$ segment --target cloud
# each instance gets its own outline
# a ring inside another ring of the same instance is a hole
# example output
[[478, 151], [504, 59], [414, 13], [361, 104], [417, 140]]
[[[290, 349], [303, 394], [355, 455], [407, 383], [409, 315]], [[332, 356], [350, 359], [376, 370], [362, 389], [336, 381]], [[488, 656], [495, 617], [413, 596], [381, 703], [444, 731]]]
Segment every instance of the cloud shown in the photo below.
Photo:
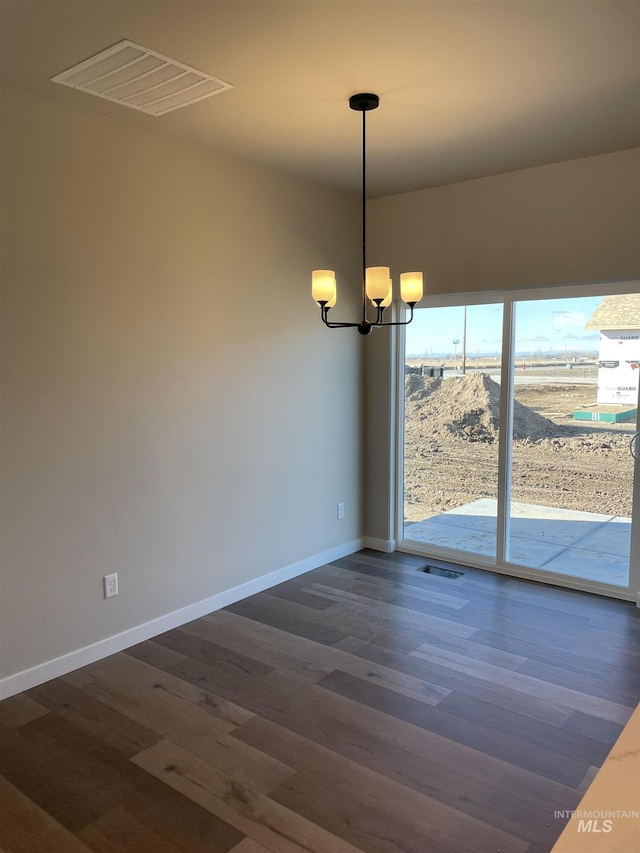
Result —
[[553, 323], [557, 330], [569, 326], [576, 326], [584, 328], [585, 320], [585, 316], [583, 312], [573, 311], [553, 311]]

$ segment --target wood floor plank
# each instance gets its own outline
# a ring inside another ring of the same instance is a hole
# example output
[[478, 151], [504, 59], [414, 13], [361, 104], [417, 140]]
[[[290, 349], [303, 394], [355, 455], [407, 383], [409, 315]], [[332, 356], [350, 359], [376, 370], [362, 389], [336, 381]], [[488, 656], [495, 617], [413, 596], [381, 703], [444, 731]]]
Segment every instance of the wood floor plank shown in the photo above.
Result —
[[493, 702], [489, 702], [459, 694], [453, 693], [439, 706], [443, 712], [449, 712], [497, 730], [506, 735], [510, 735], [528, 743], [580, 762], [602, 764], [608, 753], [608, 747], [601, 742], [585, 735], [570, 732], [557, 726], [535, 720], [530, 716], [499, 707]]
[[372, 664], [335, 647], [328, 647], [307, 638], [293, 637], [282, 630], [270, 625], [260, 628], [255, 627], [256, 623], [238, 614], [222, 611], [209, 618], [215, 624], [227, 625], [253, 638], [260, 637], [266, 638], [279, 647], [294, 654], [296, 650], [309, 660], [348, 672], [377, 684], [382, 684], [390, 689], [424, 703], [435, 705], [451, 692], [445, 688], [386, 667]]
[[[433, 810], [425, 806], [425, 797], [394, 798], [390, 804], [384, 797], [388, 794], [384, 785], [378, 793], [370, 788], [354, 787], [342, 778], [327, 779], [320, 773], [301, 773], [290, 783], [286, 783], [272, 795], [290, 809], [306, 815], [309, 819], [328, 826], [344, 835], [369, 853], [473, 853], [485, 853], [496, 849], [510, 853], [523, 853], [529, 846], [528, 842], [491, 829], [484, 824], [473, 825], [457, 812], [454, 818], [440, 802]], [[351, 815], [347, 824], [335, 807], [336, 798]], [[446, 829], [433, 820], [434, 813], [448, 819]], [[481, 827], [483, 831], [474, 838], [473, 831]]]
[[[392, 606], [396, 608], [395, 613], [397, 617], [398, 605], [391, 605], [385, 601], [368, 599], [360, 595], [332, 596], [333, 605], [330, 609], [320, 612], [307, 612], [296, 602], [275, 598], [267, 593], [262, 593], [254, 598], [256, 603], [268, 610], [287, 617], [305, 618], [309, 622], [320, 625], [328, 625], [334, 627], [342, 633], [370, 639], [372, 627], [378, 625], [377, 619], [382, 615], [389, 618]], [[423, 624], [419, 627], [407, 624], [403, 632], [414, 648], [420, 644], [419, 637], [425, 643], [431, 635]], [[393, 629], [390, 633], [396, 643], [399, 633], [398, 618], [393, 621]], [[350, 602], [352, 606], [345, 619], [345, 601]], [[371, 607], [376, 609], [376, 619], [372, 618]], [[339, 647], [341, 641], [333, 643], [334, 647]], [[366, 606], [369, 612], [363, 612]]]
[[33, 698], [26, 693], [22, 693], [9, 698], [0, 704], [0, 723], [10, 727], [18, 727], [32, 720], [49, 713], [49, 709], [39, 703]]
[[[340, 740], [335, 735], [338, 729], [334, 720], [319, 711], [308, 724], [299, 723], [298, 728], [305, 735], [257, 715], [248, 723], [237, 729], [230, 737], [252, 745], [262, 751], [288, 761], [296, 768], [311, 772], [316, 765], [331, 765], [337, 768], [335, 772], [345, 772], [353, 776], [354, 768], [361, 767], [385, 776], [402, 785], [459, 807], [465, 812], [464, 804], [486, 798], [488, 790], [493, 790], [492, 778], [480, 781], [464, 775], [465, 765], [447, 767], [422, 755], [417, 755], [397, 745], [373, 736], [366, 736], [354, 726], [342, 724]], [[508, 769], [503, 767], [498, 772], [506, 773]]]
[[363, 762], [366, 755], [380, 749], [386, 744], [416, 755], [440, 768], [454, 766], [463, 775], [475, 780], [492, 784], [505, 773], [509, 763], [442, 735], [429, 731], [350, 698], [299, 680], [285, 673], [274, 672], [242, 697], [244, 704], [262, 716], [320, 744], [350, 756], [360, 755]]
[[249, 838], [245, 838], [228, 853], [272, 853], [272, 850]]
[[[450, 635], [444, 636], [436, 632], [432, 632], [426, 636], [422, 643], [416, 648], [409, 651], [420, 650], [421, 646], [433, 647], [433, 646], [459, 652], [471, 660], [475, 660], [485, 663], [490, 663], [505, 669], [517, 670], [527, 662], [527, 658], [507, 651], [486, 646], [476, 640], [475, 636], [471, 639], [456, 637]], [[352, 644], [353, 637], [348, 637], [334, 645], [335, 647], [345, 650]]]
[[[404, 851], [449, 850], [457, 852], [497, 849], [504, 850], [525, 850], [528, 843], [475, 819], [398, 782], [313, 744], [281, 727], [263, 724], [263, 747], [279, 753], [292, 755], [300, 771], [272, 795], [338, 834], [345, 835], [366, 851]], [[257, 718], [247, 725], [255, 738], [261, 720]], [[340, 803], [343, 809], [336, 809], [336, 803]]]
[[451, 669], [421, 660], [408, 654], [403, 654], [349, 637], [339, 643], [340, 647], [367, 660], [378, 662], [423, 679], [429, 679], [459, 694], [477, 698], [515, 712], [525, 714], [533, 719], [556, 725], [562, 725], [570, 718], [571, 710], [546, 700], [532, 697], [467, 674], [461, 674]]
[[527, 640], [517, 637], [481, 630], [474, 635], [473, 639], [489, 648], [500, 649], [544, 663], [555, 665], [560, 661], [574, 673], [580, 673], [606, 681], [617, 681], [630, 686], [636, 691], [640, 689], [640, 656], [633, 654], [627, 654], [600, 647], [596, 649], [591, 646], [582, 646], [571, 652], [565, 645], [560, 652], [557, 644], [542, 635], [535, 641]]
[[56, 821], [43, 809], [36, 805], [14, 786], [7, 781], [4, 777], [0, 776], [0, 848], [10, 853], [88, 853], [91, 849]]
[[[383, 602], [367, 601], [358, 596], [349, 596], [330, 594], [328, 586], [316, 585], [322, 588], [314, 591], [331, 602], [331, 608], [323, 613], [322, 618], [340, 626], [342, 633], [362, 640], [374, 642], [386, 647], [401, 651], [411, 651], [430, 638], [436, 630], [443, 630], [439, 627], [429, 630], [422, 617], [415, 618], [415, 614], [392, 606]], [[469, 634], [462, 626], [454, 625], [454, 635]], [[449, 624], [443, 619], [445, 636], [451, 636], [451, 632], [446, 630]], [[341, 639], [333, 645], [340, 648]]]
[[482, 752], [573, 787], [582, 777], [589, 762], [564, 757], [561, 762], [557, 753], [536, 745], [535, 749], [518, 737], [434, 707], [420, 706], [408, 697], [400, 704], [394, 694], [376, 685], [369, 684], [347, 674], [336, 671], [319, 682], [319, 686], [327, 688], [384, 712], [399, 719], [443, 736], [449, 736], [457, 742], [468, 746], [477, 745]]
[[304, 639], [312, 640], [321, 644], [331, 645], [340, 639], [343, 635], [341, 631], [329, 626], [315, 624], [306, 617], [293, 616], [267, 610], [252, 597], [236, 603], [225, 609], [229, 612], [251, 619], [256, 619], [281, 630]]
[[568, 661], [557, 661], [553, 664], [536, 660], [528, 660], [517, 670], [522, 674], [531, 676], [548, 684], [554, 684], [577, 690], [582, 693], [587, 693], [592, 696], [610, 700], [626, 706], [633, 706], [638, 687], [618, 682], [613, 678], [605, 681], [601, 679], [582, 672], [576, 672], [571, 668]]
[[[129, 683], [135, 687], [151, 691], [154, 697], [173, 706], [184, 713], [203, 719], [208, 716], [216, 719], [210, 725], [225, 732], [246, 720], [252, 715], [244, 709], [220, 696], [199, 686], [190, 683], [174, 675], [166, 669], [160, 669], [147, 663], [137, 656], [137, 646], [124, 653], [102, 661], [94, 669], [97, 680], [112, 677]], [[180, 656], [180, 660], [171, 659], [169, 666], [180, 665], [191, 658]]]
[[135, 819], [122, 805], [108, 812], [92, 823], [77, 832], [76, 836], [96, 853], [120, 853], [125, 850], [129, 853], [180, 853], [184, 848], [165, 834], [162, 829], [144, 825]]
[[[19, 731], [0, 728], [0, 767], [5, 778], [67, 830], [74, 832], [95, 820], [118, 803], [119, 796], [118, 787], [120, 783], [119, 769], [124, 766], [125, 759], [118, 765], [117, 760], [104, 760], [104, 746], [90, 734], [55, 714], [50, 714], [28, 724]], [[46, 736], [46, 748], [36, 736], [39, 732]], [[65, 728], [68, 736], [62, 736]], [[34, 737], [33, 742], [27, 735]]]
[[[158, 637], [157, 642], [183, 654], [190, 660], [198, 660], [216, 671], [221, 684], [229, 685], [233, 690], [238, 683], [248, 682], [267, 674], [272, 671], [273, 667], [264, 664], [244, 654], [238, 654], [191, 635], [180, 629], [176, 629]], [[176, 670], [181, 669], [181, 663], [175, 663], [169, 669]]]
[[182, 628], [185, 632], [223, 647], [236, 651], [242, 649], [253, 658], [269, 665], [274, 668], [295, 673], [298, 677], [312, 681], [316, 681], [331, 671], [334, 667], [329, 663], [320, 663], [315, 660], [310, 660], [301, 654], [287, 651], [272, 643], [257, 640], [247, 634], [239, 632], [219, 623], [214, 616], [209, 619], [203, 619], [190, 623]]
[[92, 697], [88, 690], [81, 690], [60, 679], [36, 687], [31, 692], [41, 703], [62, 718], [68, 720], [128, 756], [135, 754], [158, 740], [156, 733], [147, 726], [144, 718], [135, 721], [120, 714], [118, 710], [108, 706]]
[[536, 698], [547, 698], [573, 710], [579, 710], [616, 723], [625, 724], [630, 716], [632, 710], [628, 706], [536, 678], [519, 672], [507, 671], [491, 664], [468, 660], [462, 655], [439, 648], [424, 646], [410, 654], [424, 660], [434, 662], [462, 673], [485, 677], [487, 681], [513, 689]]
[[[337, 568], [334, 563], [325, 573], [331, 581], [331, 587], [345, 592], [357, 590], [357, 594], [399, 606], [404, 606], [412, 601], [416, 601], [446, 609], [458, 610], [467, 606], [470, 602], [469, 596], [465, 594], [463, 589], [453, 584], [436, 588], [433, 584], [425, 583], [422, 577], [404, 575], [400, 584], [390, 573], [378, 570], [365, 573], [361, 571], [355, 572]], [[319, 584], [315, 582], [307, 587], [302, 587], [312, 594], [318, 592]]]
[[[337, 623], [344, 623], [347, 619], [359, 618], [366, 621], [370, 632], [378, 620], [386, 620], [394, 626], [398, 625], [423, 630], [437, 631], [443, 634], [470, 638], [479, 628], [466, 625], [462, 622], [454, 621], [443, 616], [422, 613], [388, 602], [318, 583], [311, 585], [324, 595], [330, 596], [335, 605], [328, 613]], [[353, 632], [349, 625], [349, 634]]]
[[296, 578], [294, 583], [289, 582], [283, 583], [269, 589], [267, 593], [273, 597], [280, 598], [316, 610], [324, 610], [331, 606], [331, 603], [314, 594], [302, 586], [303, 581], [299, 584]]
[[156, 668], [164, 669], [182, 661], [186, 656], [152, 640], [149, 640], [127, 649], [127, 654], [140, 660]]
[[[496, 796], [500, 798], [504, 796], [521, 800], [538, 810], [542, 814], [545, 824], [549, 822], [549, 817], [553, 812], [574, 809], [581, 797], [579, 790], [574, 787], [567, 786], [528, 770], [512, 765], [498, 781], [495, 787]], [[560, 834], [561, 825], [555, 825], [554, 830], [556, 837]]]
[[620, 724], [611, 722], [579, 711], [571, 711], [567, 719], [562, 723], [563, 728], [576, 733], [585, 735], [601, 742], [608, 748], [617, 740], [623, 728]]
[[154, 734], [158, 740], [184, 728], [190, 728], [196, 725], [200, 725], [201, 730], [210, 734], [223, 733], [233, 730], [233, 724], [215, 717], [210, 718], [204, 714], [198, 719], [191, 712], [191, 708], [196, 710], [194, 706], [178, 707], [165, 701], [147, 688], [139, 688], [114, 676], [101, 679], [96, 679], [93, 684], [86, 686], [85, 692], [97, 702], [108, 708], [112, 709], [131, 721], [140, 723], [144, 721], [146, 725]]
[[[87, 685], [86, 690], [91, 696], [134, 720], [144, 720], [157, 736], [153, 742], [165, 737], [182, 748], [192, 752], [222, 770], [235, 773], [241, 778], [251, 779], [253, 787], [258, 791], [266, 793], [288, 778], [294, 771], [288, 766], [228, 737], [226, 733], [233, 730], [235, 725], [206, 714], [196, 714], [197, 707], [188, 703], [179, 709], [173, 704], [167, 704], [147, 689], [136, 688], [112, 675], [109, 679], [96, 679], [92, 685]], [[252, 714], [245, 714], [244, 719], [250, 718]]]
[[230, 704], [238, 706], [237, 699], [242, 693], [245, 688], [253, 679], [249, 677], [239, 677], [235, 680], [229, 676], [229, 672], [221, 671], [218, 667], [203, 662], [195, 658], [188, 657], [184, 661], [173, 666], [168, 671], [170, 675], [191, 685]]
[[[587, 625], [576, 628], [566, 624], [558, 617], [554, 620], [553, 615], [549, 615], [542, 619], [528, 619], [525, 613], [511, 613], [506, 616], [506, 610], [501, 608], [500, 613], [488, 606], [483, 609], [468, 609], [460, 614], [466, 625], [475, 627], [479, 631], [492, 631], [506, 636], [517, 637], [538, 643], [543, 637], [547, 644], [573, 652], [587, 653], [590, 647], [598, 647], [616, 654], [621, 651], [634, 654], [640, 651], [640, 645], [634, 639], [630, 640], [591, 629]], [[453, 619], [459, 614], [452, 614]]]
[[588, 767], [588, 769], [583, 778], [579, 784], [576, 789], [580, 794], [584, 794], [588, 788], [595, 778], [600, 767], [594, 766]]
[[[306, 615], [304, 621], [305, 625], [314, 617], [316, 624], [316, 636], [311, 636], [309, 628], [292, 632], [326, 644], [335, 644], [344, 633], [340, 618], [337, 613], [339, 605], [351, 614], [373, 609], [382, 616], [422, 627], [429, 626], [460, 635], [467, 636], [476, 629], [463, 625], [460, 620], [449, 617], [457, 611], [425, 602], [420, 603], [417, 597], [406, 592], [402, 597], [386, 595], [376, 587], [366, 586], [353, 580], [345, 573], [346, 577], [333, 581], [331, 586], [324, 585], [323, 594], [332, 596], [336, 606], [328, 610], [323, 622], [327, 625], [331, 625], [333, 633], [329, 634], [324, 630], [317, 617]], [[249, 618], [255, 618], [290, 632], [292, 623], [299, 623], [303, 621], [300, 616], [278, 612], [270, 612], [256, 601], [249, 604], [243, 602], [243, 608], [234, 606], [228, 609]], [[280, 611], [285, 609], [280, 603]]]
[[120, 753], [94, 736], [54, 713], [34, 721], [22, 728], [19, 736], [29, 741], [29, 750], [22, 746], [21, 753], [29, 762], [14, 764], [10, 755], [0, 753], [5, 768], [14, 775], [21, 789], [53, 815], [69, 830], [79, 834], [88, 825], [98, 826], [105, 816], [122, 806], [146, 827], [160, 827], [177, 843], [184, 837], [188, 849], [198, 853], [224, 853], [241, 839], [243, 835], [223, 820], [205, 813], [180, 796], [165, 797], [166, 786], [160, 785]]
[[[531, 805], [525, 796], [518, 803], [511, 795], [491, 785], [472, 780], [457, 773], [455, 768], [438, 766], [426, 759], [382, 743], [364, 753], [353, 748], [350, 759], [343, 750], [337, 751], [257, 716], [231, 735], [277, 756], [288, 756], [298, 769], [310, 774], [317, 772], [330, 779], [334, 777], [344, 779], [354, 789], [369, 787], [382, 793], [390, 780], [394, 783], [394, 797], [380, 796], [379, 800], [387, 809], [394, 798], [403, 796], [402, 788], [409, 788], [428, 797], [437, 818], [440, 812], [430, 801], [435, 800], [510, 835], [528, 840], [539, 839], [545, 832], [548, 811]], [[556, 803], [565, 803], [568, 809], [575, 801], [575, 791], [555, 785]], [[358, 741], [358, 732], [352, 734], [354, 747]], [[329, 780], [326, 787], [332, 791], [336, 786]], [[299, 777], [295, 777], [291, 783], [295, 784]]]
[[226, 853], [240, 842], [245, 834], [226, 821], [165, 784], [134, 764], [130, 764], [127, 784], [123, 786], [120, 804], [140, 825], [159, 831], [190, 853]]
[[283, 852], [305, 850], [315, 853], [363, 853], [358, 848], [307, 820], [299, 814], [290, 810], [256, 791], [249, 785], [225, 774], [193, 755], [167, 741], [163, 741], [135, 757], [135, 763], [165, 782], [215, 812], [222, 811], [231, 823], [259, 841], [261, 836], [266, 837], [272, 844], [277, 840]]

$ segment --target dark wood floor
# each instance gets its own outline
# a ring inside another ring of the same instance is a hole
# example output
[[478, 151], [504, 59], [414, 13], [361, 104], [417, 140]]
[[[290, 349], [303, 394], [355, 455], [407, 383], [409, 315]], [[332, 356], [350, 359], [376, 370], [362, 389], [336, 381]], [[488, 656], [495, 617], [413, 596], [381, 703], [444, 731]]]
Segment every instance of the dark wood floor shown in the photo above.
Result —
[[640, 698], [640, 612], [632, 605], [471, 570], [455, 580], [422, 574], [418, 557], [366, 551], [338, 561], [0, 704], [0, 848], [7, 853], [106, 851], [222, 853], [357, 853], [542, 853], [549, 850], [565, 824], [553, 812], [574, 808]]

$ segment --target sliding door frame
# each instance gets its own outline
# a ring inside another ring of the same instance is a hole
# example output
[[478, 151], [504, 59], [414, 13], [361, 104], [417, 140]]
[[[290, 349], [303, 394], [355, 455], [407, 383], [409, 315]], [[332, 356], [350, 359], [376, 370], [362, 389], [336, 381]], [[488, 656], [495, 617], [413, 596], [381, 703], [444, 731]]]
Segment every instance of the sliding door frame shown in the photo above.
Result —
[[[629, 459], [629, 465], [635, 465], [632, 502], [633, 514], [628, 588], [523, 566], [508, 560], [510, 518], [511, 440], [503, 440], [512, 435], [515, 340], [514, 330], [515, 302], [632, 293], [640, 292], [640, 281], [620, 281], [544, 287], [505, 291], [487, 291], [437, 295], [424, 298], [415, 309], [499, 303], [503, 305], [502, 349], [501, 362], [500, 439], [498, 451], [498, 488], [497, 543], [495, 559], [481, 555], [434, 546], [404, 537], [404, 406], [405, 328], [400, 326], [396, 340], [395, 449], [396, 483], [390, 484], [396, 507], [395, 519], [397, 550], [427, 557], [437, 562], [462, 564], [507, 575], [634, 601], [640, 606], [640, 461]], [[635, 429], [640, 430], [640, 407]]]

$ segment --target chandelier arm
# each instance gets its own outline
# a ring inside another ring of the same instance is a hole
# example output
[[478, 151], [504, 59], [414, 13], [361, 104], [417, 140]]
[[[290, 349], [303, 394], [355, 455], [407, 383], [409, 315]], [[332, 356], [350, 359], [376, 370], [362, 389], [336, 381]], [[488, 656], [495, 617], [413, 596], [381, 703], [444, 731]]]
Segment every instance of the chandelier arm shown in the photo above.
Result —
[[414, 309], [415, 303], [408, 303], [410, 308], [410, 314], [408, 319], [403, 321], [399, 321], [397, 325], [407, 325], [412, 322], [412, 321], [414, 317]]
[[329, 328], [339, 328], [356, 327], [360, 324], [352, 322], [338, 322], [328, 321], [327, 317], [329, 309], [321, 307], [321, 317], [324, 324]]
[[414, 304], [409, 303], [410, 311], [410, 317], [406, 320], [399, 321], [377, 322], [373, 324], [375, 327], [382, 326], [404, 326], [409, 324], [412, 322], [414, 314]]

